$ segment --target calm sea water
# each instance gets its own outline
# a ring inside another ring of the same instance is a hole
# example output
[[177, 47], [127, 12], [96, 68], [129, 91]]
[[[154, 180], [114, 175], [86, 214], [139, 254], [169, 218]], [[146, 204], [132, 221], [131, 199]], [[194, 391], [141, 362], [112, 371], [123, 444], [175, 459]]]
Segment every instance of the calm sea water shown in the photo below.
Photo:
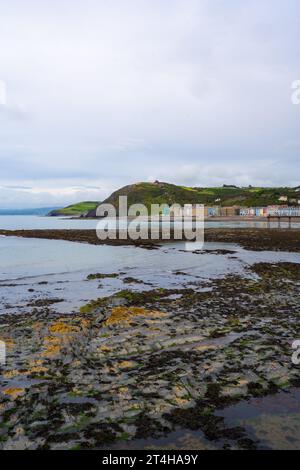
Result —
[[[207, 243], [204, 248], [209, 250], [226, 248], [232, 250], [235, 254], [214, 254], [210, 253], [198, 254], [184, 251], [185, 243], [167, 244], [157, 250], [149, 251], [141, 248], [131, 247], [98, 246], [64, 241], [7, 237], [0, 237], [0, 312], [17, 312], [29, 310], [27, 305], [36, 299], [53, 298], [64, 299], [55, 305], [55, 309], [64, 312], [72, 312], [87, 301], [99, 297], [109, 295], [121, 289], [128, 288], [139, 290], [151, 289], [156, 287], [175, 288], [192, 287], [202, 289], [207, 280], [234, 273], [249, 276], [248, 266], [259, 261], [273, 262], [284, 261], [300, 262], [300, 254], [269, 252], [258, 253], [244, 250], [236, 245], [216, 243]], [[2, 216], [0, 220], [0, 228], [12, 229], [25, 228], [95, 228], [96, 221], [77, 220], [24, 216]], [[106, 273], [119, 273], [118, 279], [109, 278], [98, 281], [86, 281], [87, 275], [95, 272]], [[145, 283], [143, 284], [136, 283], [128, 285], [124, 280], [129, 276]]]
[[[21, 229], [93, 229], [95, 230], [99, 221], [88, 219], [76, 219], [60, 217], [32, 216], [17, 215], [13, 216], [0, 216], [0, 229], [14, 230]], [[267, 222], [253, 221], [242, 221], [209, 221], [204, 224], [208, 228], [220, 227], [229, 228], [240, 228], [244, 227], [255, 228], [267, 228]], [[292, 227], [300, 228], [300, 223], [294, 223]], [[288, 227], [288, 223], [281, 223], [282, 227]], [[106, 221], [102, 220], [100, 224], [105, 225]], [[277, 223], [272, 223], [273, 228], [277, 226]], [[112, 227], [114, 223], [112, 219], [110, 223]]]

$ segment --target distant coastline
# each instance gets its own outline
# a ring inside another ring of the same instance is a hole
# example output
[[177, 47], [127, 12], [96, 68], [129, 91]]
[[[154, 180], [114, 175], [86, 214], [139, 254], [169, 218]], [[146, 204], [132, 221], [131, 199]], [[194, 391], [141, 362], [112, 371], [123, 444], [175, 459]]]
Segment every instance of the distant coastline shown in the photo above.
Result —
[[0, 216], [11, 215], [36, 215], [45, 216], [51, 211], [59, 209], [56, 207], [44, 207], [42, 208], [31, 208], [19, 209], [7, 208], [1, 209], [0, 207]]

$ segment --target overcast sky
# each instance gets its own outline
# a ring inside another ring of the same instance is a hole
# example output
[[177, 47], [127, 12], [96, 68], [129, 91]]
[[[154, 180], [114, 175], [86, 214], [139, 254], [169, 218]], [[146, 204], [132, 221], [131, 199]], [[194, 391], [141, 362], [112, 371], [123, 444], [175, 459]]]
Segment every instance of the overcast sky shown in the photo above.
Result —
[[0, 0], [0, 207], [59, 205], [85, 199], [100, 200], [122, 185], [144, 180], [159, 180], [196, 186], [234, 183], [240, 185], [300, 185], [300, 107], [291, 103], [291, 83], [300, 78], [300, 0], [94, 0]]

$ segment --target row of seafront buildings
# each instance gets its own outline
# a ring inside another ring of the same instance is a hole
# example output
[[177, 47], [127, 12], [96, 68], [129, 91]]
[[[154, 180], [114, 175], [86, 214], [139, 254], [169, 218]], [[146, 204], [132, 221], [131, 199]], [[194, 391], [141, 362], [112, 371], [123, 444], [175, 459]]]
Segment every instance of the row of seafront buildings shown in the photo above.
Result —
[[223, 207], [219, 206], [212, 207], [204, 206], [204, 213], [205, 217], [238, 217], [236, 216], [245, 217], [266, 217], [270, 216], [293, 217], [300, 217], [300, 207], [292, 207], [280, 205], [272, 205], [274, 206], [260, 207], [252, 207], [248, 208], [236, 206]]
[[[184, 216], [189, 217], [203, 217], [207, 218], [220, 217], [236, 218], [240, 217], [249, 218], [286, 217], [300, 217], [300, 205], [292, 207], [287, 205], [277, 205], [262, 207], [251, 207], [229, 206], [212, 206], [192, 204], [186, 204], [183, 206], [175, 204], [171, 207], [167, 206], [162, 210], [162, 215], [167, 216], [180, 217]], [[198, 210], [200, 206], [202, 209]]]
[[[273, 205], [265, 207], [255, 207], [225, 206], [208, 206], [204, 205], [204, 218], [223, 217], [233, 218], [234, 217], [255, 218], [259, 217], [266, 218], [270, 216], [289, 217], [300, 217], [300, 206], [294, 207], [279, 205]], [[171, 212], [169, 209], [163, 212], [164, 216], [170, 214], [175, 217], [181, 217], [184, 215], [190, 217], [199, 216], [199, 212], [197, 212], [197, 205], [188, 204], [183, 207], [180, 206], [171, 208]]]

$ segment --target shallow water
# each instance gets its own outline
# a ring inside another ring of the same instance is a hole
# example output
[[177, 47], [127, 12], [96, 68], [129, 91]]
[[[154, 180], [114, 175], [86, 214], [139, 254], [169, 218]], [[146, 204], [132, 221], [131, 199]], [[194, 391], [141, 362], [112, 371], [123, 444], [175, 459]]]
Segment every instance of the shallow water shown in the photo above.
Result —
[[[296, 450], [300, 448], [300, 389], [293, 389], [288, 392], [282, 392], [265, 397], [242, 402], [217, 412], [216, 415], [223, 417], [227, 428], [242, 427], [244, 428], [246, 436], [256, 442], [259, 449], [264, 450]], [[222, 439], [215, 441], [208, 441], [201, 430], [193, 431], [182, 429], [171, 433], [165, 437], [158, 439], [142, 439], [116, 444], [112, 448], [127, 450], [139, 449], [204, 450], [222, 449], [224, 442]]]
[[[251, 275], [247, 270], [248, 265], [258, 262], [277, 262], [281, 261], [300, 262], [300, 254], [276, 252], [255, 252], [247, 251], [234, 244], [208, 243], [204, 247], [209, 250], [228, 249], [235, 252], [234, 254], [194, 253], [185, 251], [185, 242], [167, 244], [156, 250], [150, 250], [129, 246], [99, 246], [55, 240], [0, 237], [0, 313], [28, 311], [28, 304], [38, 299], [55, 298], [64, 300], [54, 305], [57, 311], [68, 313], [76, 310], [87, 301], [112, 294], [122, 289], [146, 290], [158, 287], [179, 289], [186, 287], [202, 289], [209, 280], [230, 274]], [[118, 278], [109, 278], [89, 281], [85, 280], [90, 273], [119, 273]], [[129, 276], [144, 283], [139, 284], [122, 282]]]
[[227, 408], [217, 413], [220, 416], [224, 417], [225, 421], [228, 426], [241, 426], [245, 428], [249, 436], [254, 440], [259, 440], [259, 447], [263, 449], [286, 450], [294, 450], [300, 448], [300, 389], [292, 389], [291, 391], [278, 393], [267, 397], [252, 399], [247, 402], [243, 402]]
[[[96, 229], [98, 222], [102, 226], [106, 224], [106, 221], [101, 221], [90, 219], [79, 219], [60, 217], [32, 216], [19, 216], [21, 215], [12, 216], [0, 215], [0, 229], [12, 230], [25, 229], [92, 229]], [[205, 228], [216, 228], [220, 227], [227, 228], [267, 228], [268, 224], [267, 222], [242, 220], [238, 221], [214, 221], [212, 220], [205, 223]], [[282, 228], [287, 228], [289, 224], [284, 222], [280, 224]], [[294, 223], [291, 225], [295, 228], [300, 228], [300, 223]], [[271, 227], [277, 227], [278, 223], [271, 223]], [[110, 220], [110, 226], [114, 225], [114, 220]], [[121, 227], [127, 226], [122, 223]]]
[[[120, 442], [108, 448], [112, 450], [116, 449], [119, 450], [160, 450], [214, 450], [220, 448], [220, 443], [218, 446], [214, 443], [205, 438], [204, 434], [201, 431], [179, 430], [170, 433], [165, 437], [158, 439], [148, 438], [150, 439], [139, 439], [127, 442]], [[101, 448], [106, 450], [106, 447]]]

